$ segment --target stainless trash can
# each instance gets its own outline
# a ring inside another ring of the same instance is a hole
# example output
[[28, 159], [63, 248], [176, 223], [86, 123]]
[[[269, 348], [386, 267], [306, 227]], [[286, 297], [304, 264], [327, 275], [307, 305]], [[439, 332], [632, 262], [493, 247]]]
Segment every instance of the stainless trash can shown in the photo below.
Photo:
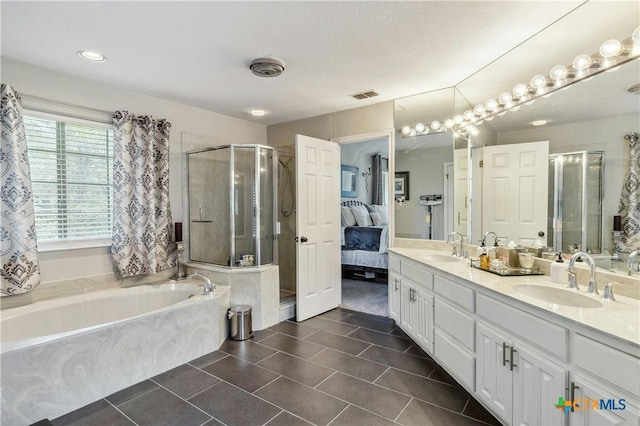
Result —
[[253, 337], [252, 326], [252, 319], [251, 315], [252, 309], [250, 305], [238, 305], [236, 306], [232, 306], [228, 311], [229, 325], [230, 333], [229, 335], [232, 340], [244, 340]]

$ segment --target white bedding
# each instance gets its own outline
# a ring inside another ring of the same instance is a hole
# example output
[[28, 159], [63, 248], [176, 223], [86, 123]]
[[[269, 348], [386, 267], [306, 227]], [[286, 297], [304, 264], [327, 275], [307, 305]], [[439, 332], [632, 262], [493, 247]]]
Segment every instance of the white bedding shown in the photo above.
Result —
[[341, 250], [341, 263], [344, 265], [350, 265], [370, 267], [384, 269], [388, 269], [388, 253], [380, 254], [376, 252], [359, 250]]

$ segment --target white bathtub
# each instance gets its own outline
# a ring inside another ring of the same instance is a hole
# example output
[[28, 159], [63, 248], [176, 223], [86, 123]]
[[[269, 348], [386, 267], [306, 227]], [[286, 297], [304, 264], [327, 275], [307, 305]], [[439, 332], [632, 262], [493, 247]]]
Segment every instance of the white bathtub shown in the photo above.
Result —
[[191, 281], [106, 290], [75, 296], [45, 301], [0, 311], [0, 318], [2, 403], [0, 424], [14, 425], [29, 424], [44, 418], [53, 419], [136, 383], [154, 376], [219, 348], [226, 337], [226, 312], [229, 306], [229, 287], [218, 286], [212, 294], [203, 297], [201, 287]]

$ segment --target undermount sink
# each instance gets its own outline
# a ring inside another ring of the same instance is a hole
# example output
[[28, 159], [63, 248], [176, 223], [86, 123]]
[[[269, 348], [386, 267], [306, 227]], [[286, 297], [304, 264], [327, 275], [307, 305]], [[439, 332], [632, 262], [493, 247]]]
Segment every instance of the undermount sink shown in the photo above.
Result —
[[453, 255], [430, 254], [425, 254], [427, 255], [424, 255], [425, 260], [431, 260], [437, 262], [457, 262], [461, 259], [460, 258], [452, 256]]
[[536, 299], [555, 304], [575, 307], [588, 308], [598, 308], [603, 306], [602, 302], [587, 295], [571, 290], [537, 285], [521, 284], [517, 284], [512, 287], [516, 292]]

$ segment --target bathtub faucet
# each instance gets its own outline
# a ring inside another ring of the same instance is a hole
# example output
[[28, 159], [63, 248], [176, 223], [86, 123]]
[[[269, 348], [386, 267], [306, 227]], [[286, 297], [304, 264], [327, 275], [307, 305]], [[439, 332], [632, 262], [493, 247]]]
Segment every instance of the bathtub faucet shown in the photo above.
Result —
[[214, 291], [215, 287], [214, 283], [207, 277], [205, 275], [198, 273], [193, 273], [188, 276], [187, 279], [198, 278], [202, 279], [204, 282], [204, 284], [198, 284], [204, 286], [203, 295], [206, 295]]

